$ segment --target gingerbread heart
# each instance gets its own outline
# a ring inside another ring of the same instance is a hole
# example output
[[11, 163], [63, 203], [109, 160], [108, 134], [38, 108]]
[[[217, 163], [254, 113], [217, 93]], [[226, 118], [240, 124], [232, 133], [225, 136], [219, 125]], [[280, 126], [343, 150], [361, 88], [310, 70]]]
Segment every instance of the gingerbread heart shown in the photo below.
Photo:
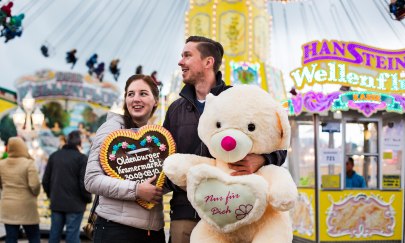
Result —
[[231, 176], [214, 167], [204, 164], [192, 167], [189, 171], [187, 177], [187, 192], [188, 198], [198, 213], [201, 218], [221, 232], [225, 233], [229, 233], [243, 226], [248, 225], [258, 220], [263, 214], [267, 206], [266, 199], [267, 183], [262, 177], [255, 175], [235, 176]]
[[[157, 125], [146, 125], [136, 131], [128, 129], [115, 131], [109, 134], [102, 144], [100, 152], [100, 162], [102, 167], [106, 174], [112, 177], [120, 179], [136, 181], [141, 183], [156, 175], [158, 179], [153, 183], [158, 187], [162, 187], [165, 179], [165, 175], [162, 171], [163, 162], [167, 157], [175, 152], [175, 143], [169, 131], [162, 127]], [[138, 199], [137, 202], [145, 208], [150, 209], [154, 207], [154, 204]]]

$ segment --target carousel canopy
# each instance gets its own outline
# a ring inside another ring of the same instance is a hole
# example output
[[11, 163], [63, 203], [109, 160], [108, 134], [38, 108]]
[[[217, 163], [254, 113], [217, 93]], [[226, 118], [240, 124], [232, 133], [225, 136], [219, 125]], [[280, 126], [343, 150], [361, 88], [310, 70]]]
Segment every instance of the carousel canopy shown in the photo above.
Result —
[[[44, 68], [69, 72], [73, 66], [74, 72], [85, 74], [88, 70], [86, 63], [93, 54], [98, 53], [98, 63], [104, 62], [105, 70], [104, 79], [112, 81], [117, 77], [108, 71], [110, 62], [115, 59], [119, 59], [120, 76], [116, 79], [121, 89], [127, 77], [135, 72], [137, 66], [142, 64], [144, 73], [149, 74], [154, 70], [158, 70], [158, 79], [162, 81], [166, 90], [173, 73], [178, 68], [177, 64], [184, 41], [185, 13], [188, 9], [189, 2], [185, 0], [177, 1], [173, 0], [165, 1], [153, 0], [133, 1], [129, 0], [117, 1], [85, 1], [40, 0], [36, 1], [15, 1], [11, 15], [25, 14], [22, 24], [23, 30], [20, 36], [0, 45], [0, 86], [15, 91], [13, 83], [17, 78]], [[272, 25], [270, 35], [270, 64], [283, 71], [286, 91], [290, 90], [293, 84], [289, 74], [293, 69], [300, 66], [302, 54], [301, 45], [314, 40], [332, 39], [346, 41], [353, 41], [380, 48], [398, 50], [405, 46], [405, 23], [397, 20], [389, 11], [389, 2], [376, 0], [308, 0], [283, 3], [275, 1], [267, 1], [267, 10], [272, 17]], [[75, 59], [67, 54], [75, 49]], [[42, 46], [45, 46], [48, 57], [44, 57]], [[315, 91], [323, 91], [322, 87], [314, 86]], [[10, 1], [2, 1], [2, 6]]]

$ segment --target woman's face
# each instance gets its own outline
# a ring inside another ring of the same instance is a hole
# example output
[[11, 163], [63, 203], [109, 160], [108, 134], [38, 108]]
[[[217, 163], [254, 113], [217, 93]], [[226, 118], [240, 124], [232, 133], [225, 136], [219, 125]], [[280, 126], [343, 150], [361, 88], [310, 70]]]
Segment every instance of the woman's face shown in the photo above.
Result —
[[146, 125], [149, 118], [150, 118], [152, 110], [157, 104], [157, 103], [149, 86], [146, 82], [141, 79], [133, 81], [129, 86], [128, 85], [127, 94], [125, 98], [126, 105], [132, 120], [140, 126]]

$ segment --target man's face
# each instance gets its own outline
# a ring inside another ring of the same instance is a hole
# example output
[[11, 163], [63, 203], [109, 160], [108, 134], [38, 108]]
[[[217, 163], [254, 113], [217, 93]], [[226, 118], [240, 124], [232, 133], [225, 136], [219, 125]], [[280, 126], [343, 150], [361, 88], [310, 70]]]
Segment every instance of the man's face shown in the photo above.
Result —
[[193, 85], [200, 79], [204, 77], [204, 68], [203, 64], [205, 60], [201, 58], [201, 55], [197, 48], [198, 44], [199, 43], [193, 42], [189, 42], [185, 44], [185, 45], [182, 52], [182, 57], [178, 64], [181, 67], [182, 71], [183, 82], [186, 84], [190, 84]]
[[354, 170], [353, 169], [354, 165], [350, 162], [346, 162], [346, 172], [350, 172]]

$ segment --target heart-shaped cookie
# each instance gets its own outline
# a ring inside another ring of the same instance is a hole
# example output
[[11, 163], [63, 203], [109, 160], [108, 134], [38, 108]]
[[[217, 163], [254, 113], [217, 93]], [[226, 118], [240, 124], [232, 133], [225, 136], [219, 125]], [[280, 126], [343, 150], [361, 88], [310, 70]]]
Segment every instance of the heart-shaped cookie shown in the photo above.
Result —
[[[115, 131], [109, 134], [104, 141], [101, 147], [100, 154], [100, 162], [103, 169], [107, 175], [116, 178], [135, 181], [141, 183], [155, 175], [159, 178], [153, 183], [158, 187], [162, 187], [164, 182], [165, 176], [162, 170], [163, 162], [167, 157], [175, 152], [175, 143], [169, 131], [162, 127], [157, 125], [146, 125], [136, 131], [128, 129]], [[153, 208], [154, 204], [138, 199], [137, 202], [142, 206], [148, 209]]]
[[231, 176], [223, 172], [219, 169], [215, 167], [203, 164], [192, 167], [187, 174], [187, 190], [188, 198], [198, 213], [201, 218], [221, 232], [228, 233], [258, 220], [263, 214], [267, 206], [266, 199], [266, 193], [268, 186], [266, 181], [261, 177], [257, 175], [235, 176]]

